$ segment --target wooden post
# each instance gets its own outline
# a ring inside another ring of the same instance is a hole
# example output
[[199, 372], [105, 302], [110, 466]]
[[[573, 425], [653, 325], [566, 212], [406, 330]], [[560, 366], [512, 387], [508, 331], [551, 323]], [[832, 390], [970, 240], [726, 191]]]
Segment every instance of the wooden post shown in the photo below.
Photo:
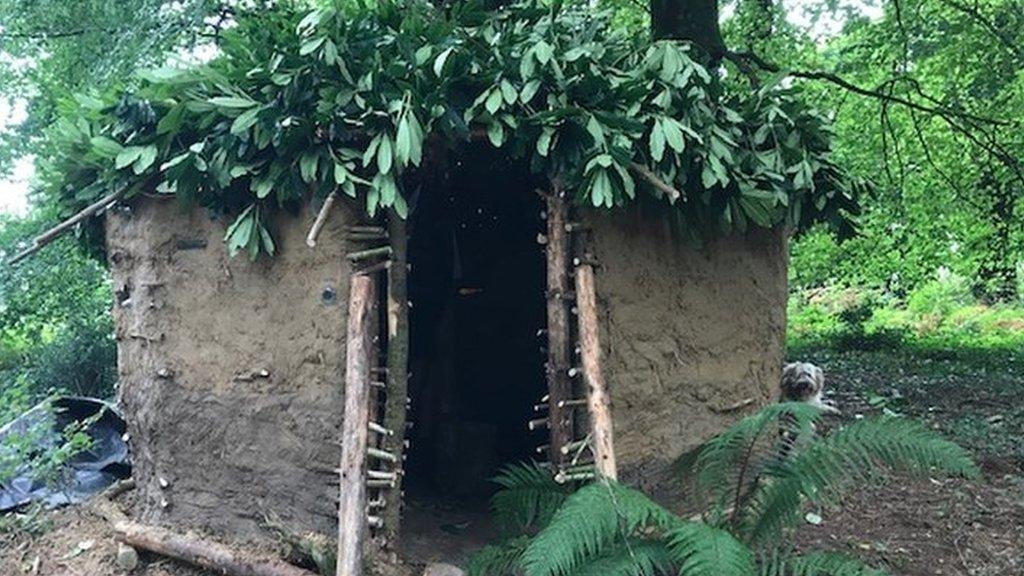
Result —
[[366, 460], [367, 456], [370, 376], [371, 314], [374, 297], [374, 279], [364, 275], [353, 275], [351, 282], [346, 350], [345, 398], [339, 490], [337, 561], [336, 576], [363, 576], [363, 547], [367, 532], [366, 509]]
[[572, 385], [567, 373], [570, 363], [571, 349], [569, 315], [564, 295], [569, 291], [568, 258], [569, 250], [566, 226], [568, 219], [568, 204], [558, 178], [552, 178], [552, 191], [546, 196], [547, 228], [547, 333], [548, 337], [547, 374], [549, 394], [549, 427], [550, 431], [549, 460], [554, 466], [559, 464], [565, 459], [560, 449], [573, 439], [572, 410], [561, 406], [560, 401], [572, 399]]
[[614, 450], [612, 417], [609, 396], [601, 368], [601, 351], [599, 341], [593, 267], [589, 264], [581, 264], [576, 269], [576, 286], [578, 313], [579, 336], [583, 373], [586, 386], [595, 464], [598, 474], [613, 480], [617, 480], [617, 469]]
[[[407, 279], [408, 275], [407, 258], [407, 222], [392, 211], [388, 216], [388, 233], [391, 249], [391, 265], [388, 270], [387, 317], [388, 326], [387, 355], [387, 390], [384, 420], [384, 428], [397, 432], [390, 440], [389, 451], [397, 456], [398, 462], [402, 462], [407, 416], [409, 335], [408, 300]], [[382, 513], [385, 543], [392, 551], [397, 549], [400, 525], [402, 475], [399, 475], [395, 482], [395, 487], [386, 493], [387, 504]]]

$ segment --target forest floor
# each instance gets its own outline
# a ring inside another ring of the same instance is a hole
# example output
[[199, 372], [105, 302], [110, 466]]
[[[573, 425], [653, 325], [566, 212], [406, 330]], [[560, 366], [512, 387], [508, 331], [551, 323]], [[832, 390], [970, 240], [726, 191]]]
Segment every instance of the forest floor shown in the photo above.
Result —
[[847, 494], [838, 504], [822, 510], [797, 532], [797, 546], [804, 549], [828, 549], [850, 553], [899, 575], [1018, 576], [1024, 573], [1024, 358], [1008, 353], [980, 351], [976, 353], [826, 352], [803, 352], [798, 359], [815, 362], [826, 370], [827, 385], [846, 418], [889, 412], [915, 417], [972, 451], [983, 473], [976, 480], [935, 479], [913, 482], [893, 481], [862, 487]]
[[[901, 576], [1019, 576], [1024, 574], [1024, 357], [1003, 353], [962, 354], [881, 352], [831, 352], [802, 350], [797, 357], [824, 366], [832, 396], [847, 418], [889, 412], [917, 418], [971, 450], [983, 473], [975, 480], [937, 478], [911, 482], [894, 481], [865, 486], [848, 493], [835, 505], [816, 511], [795, 536], [798, 549], [829, 549], [852, 554]], [[21, 526], [0, 526], [0, 575], [37, 574], [49, 576], [100, 576], [126, 574], [114, 564], [116, 548], [110, 526], [89, 504], [21, 519]], [[204, 573], [171, 561], [144, 555], [133, 576], [197, 576]]]

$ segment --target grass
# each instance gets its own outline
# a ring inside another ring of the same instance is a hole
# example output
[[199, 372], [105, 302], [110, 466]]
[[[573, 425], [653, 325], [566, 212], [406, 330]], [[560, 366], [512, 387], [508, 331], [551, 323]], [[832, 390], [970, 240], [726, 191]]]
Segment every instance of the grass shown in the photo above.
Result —
[[983, 458], [1005, 461], [1018, 472], [1024, 472], [1024, 378], [1024, 305], [986, 305], [972, 301], [968, 292], [953, 286], [931, 285], [900, 300], [876, 292], [847, 288], [829, 288], [793, 294], [789, 307], [788, 357], [813, 362], [825, 367], [830, 387], [849, 410], [858, 413], [891, 412], [920, 418]]

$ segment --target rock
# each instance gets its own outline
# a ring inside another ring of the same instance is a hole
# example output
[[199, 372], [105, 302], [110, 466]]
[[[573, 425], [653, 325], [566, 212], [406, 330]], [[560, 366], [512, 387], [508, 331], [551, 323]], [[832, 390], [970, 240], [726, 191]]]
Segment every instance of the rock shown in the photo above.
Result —
[[117, 566], [126, 571], [134, 570], [138, 564], [138, 555], [135, 549], [122, 543], [118, 545], [118, 548], [116, 556], [116, 562]]
[[463, 570], [453, 565], [444, 563], [432, 563], [427, 565], [423, 573], [423, 576], [464, 576], [465, 574]]

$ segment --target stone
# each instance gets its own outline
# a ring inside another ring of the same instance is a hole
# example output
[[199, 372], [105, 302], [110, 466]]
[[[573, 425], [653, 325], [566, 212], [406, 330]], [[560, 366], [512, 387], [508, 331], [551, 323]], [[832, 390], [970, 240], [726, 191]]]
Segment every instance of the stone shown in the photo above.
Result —
[[465, 576], [465, 572], [461, 569], [453, 565], [444, 563], [430, 563], [425, 568], [422, 576]]
[[139, 559], [136, 550], [130, 546], [121, 543], [118, 546], [116, 557], [116, 563], [118, 567], [126, 571], [134, 570], [137, 567]]

